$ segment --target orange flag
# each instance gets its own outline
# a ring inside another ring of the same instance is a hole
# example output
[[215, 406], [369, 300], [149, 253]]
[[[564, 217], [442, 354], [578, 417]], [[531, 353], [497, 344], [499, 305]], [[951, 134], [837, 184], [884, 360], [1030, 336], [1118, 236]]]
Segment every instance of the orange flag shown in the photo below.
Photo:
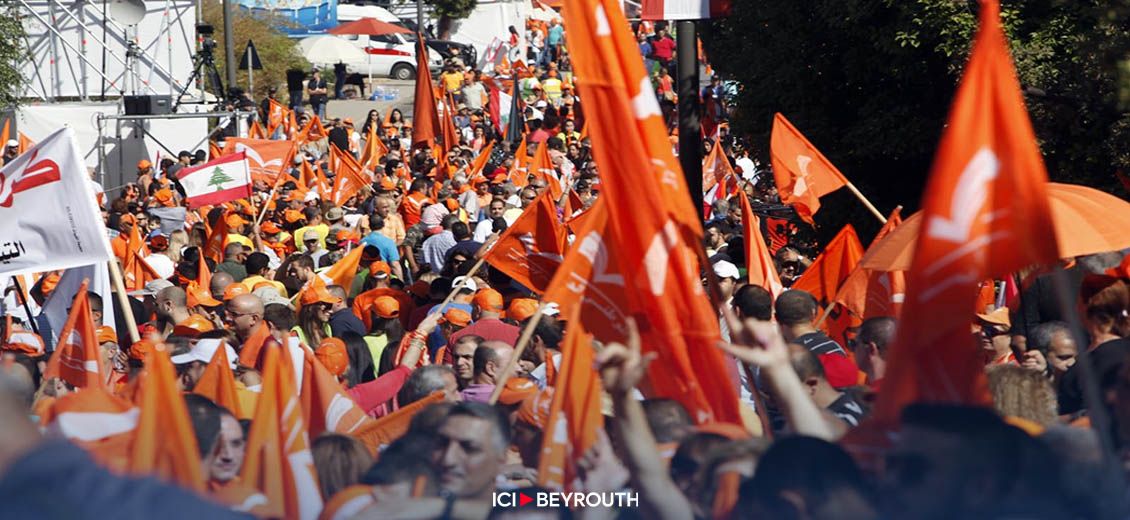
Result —
[[434, 97], [434, 88], [431, 75], [429, 71], [427, 58], [429, 54], [422, 35], [418, 35], [417, 44], [417, 71], [415, 87], [415, 97], [413, 111], [414, 123], [412, 137], [412, 147], [414, 148], [423, 143], [426, 148], [430, 148], [436, 141], [437, 133], [440, 129], [440, 123]]
[[266, 131], [259, 122], [258, 120], [254, 120], [248, 130], [248, 138], [253, 139], [268, 139], [269, 137]]
[[296, 139], [300, 143], [305, 143], [322, 139], [328, 137], [328, 133], [324, 127], [320, 119], [317, 115], [312, 115], [307, 124], [300, 130]]
[[602, 167], [601, 198], [606, 198], [611, 232], [608, 241], [621, 251], [619, 272], [626, 276], [625, 286], [632, 313], [640, 322], [645, 348], [659, 356], [649, 367], [648, 382], [650, 394], [679, 400], [698, 422], [714, 421], [740, 423], [736, 385], [729, 375], [725, 359], [714, 345], [720, 338], [718, 318], [699, 279], [703, 231], [698, 208], [693, 207], [681, 169], [673, 155], [658, 101], [654, 96], [634, 38], [617, 0], [565, 0], [563, 11], [570, 53], [577, 77], [586, 79], [578, 83], [580, 97], [599, 109], [587, 115], [596, 162]]
[[200, 261], [202, 262], [198, 262], [198, 273], [195, 282], [200, 287], [210, 291], [211, 285], [212, 273], [208, 267], [206, 262]]
[[224, 154], [216, 141], [209, 140], [209, 159], [215, 159], [220, 157], [224, 155]]
[[18, 153], [22, 154], [35, 145], [35, 142], [33, 141], [27, 136], [21, 132], [18, 132]]
[[131, 464], [131, 452], [135, 430], [138, 425], [138, 409], [128, 401], [113, 395], [101, 385], [93, 385], [67, 394], [55, 400], [40, 419], [47, 431], [60, 435], [87, 451], [100, 465], [118, 473], [127, 472]]
[[325, 271], [320, 273], [320, 277], [326, 281], [327, 285], [338, 285], [344, 288], [348, 292], [358, 271], [364, 247], [354, 247], [352, 250]]
[[441, 137], [443, 141], [443, 150], [445, 154], [459, 143], [459, 137], [453, 117], [455, 105], [450, 95], [445, 98], [445, 105], [444, 115], [441, 120]]
[[9, 118], [4, 120], [4, 123], [2, 129], [0, 129], [0, 143], [4, 143], [2, 146], [7, 147], [7, 142], [10, 138], [10, 129], [11, 119]]
[[151, 475], [189, 490], [203, 494], [205, 479], [201, 466], [199, 450], [186, 405], [177, 385], [175, 370], [165, 349], [156, 349], [147, 356], [139, 384], [140, 413], [132, 450], [130, 472], [139, 475]]
[[273, 99], [268, 99], [269, 103], [269, 107], [267, 125], [267, 133], [268, 137], [274, 135], [276, 130], [285, 123], [288, 109], [284, 105]]
[[946, 125], [923, 198], [923, 224], [907, 279], [907, 296], [904, 309], [908, 316], [929, 318], [901, 321], [874, 415], [882, 424], [894, 424], [902, 407], [910, 402], [923, 401], [991, 405], [982, 360], [969, 330], [979, 280], [998, 278], [1030, 265], [1056, 262], [1059, 255], [1046, 192], [1047, 175], [1029, 119], [999, 17], [999, 3], [994, 0], [981, 1], [979, 29]]
[[362, 187], [370, 184], [371, 180], [362, 170], [360, 165], [352, 155], [347, 152], [337, 152], [335, 146], [331, 150], [331, 155], [336, 156], [338, 160], [337, 174], [335, 180], [330, 199], [336, 206], [341, 206], [358, 192]]
[[841, 172], [818, 150], [781, 114], [777, 113], [774, 118], [770, 142], [771, 162], [778, 191], [782, 202], [793, 205], [799, 216], [812, 225], [814, 215], [820, 208], [819, 198], [846, 186], [848, 182]]
[[863, 249], [853, 226], [848, 224], [826, 245], [824, 250], [795, 282], [791, 289], [806, 291], [814, 296], [821, 304], [826, 304], [831, 301], [841, 285], [858, 264], [863, 254]]
[[260, 368], [259, 362], [261, 355], [261, 351], [268, 339], [272, 338], [269, 327], [263, 321], [258, 326], [244, 342], [239, 349], [239, 365], [249, 368]]
[[[873, 317], [886, 316], [896, 317], [900, 315], [903, 299], [905, 295], [905, 273], [901, 271], [887, 272], [862, 268], [862, 258], [860, 263], [844, 282], [834, 298], [835, 302], [841, 305], [858, 318], [865, 320]], [[887, 222], [880, 230], [871, 243], [872, 247], [901, 223], [901, 207], [895, 209], [888, 218]]]
[[226, 345], [221, 345], [214, 354], [192, 390], [193, 393], [209, 398], [218, 405], [227, 409], [238, 418], [249, 416], [251, 411], [244, 411], [241, 407], [234, 376], [227, 354]]
[[302, 414], [289, 353], [282, 348], [268, 348], [264, 353], [261, 390], [256, 411], [247, 439], [246, 456], [240, 476], [243, 482], [255, 487], [267, 497], [271, 512], [268, 516], [278, 518], [315, 519], [323, 506], [312, 458], [309, 438]]
[[753, 212], [748, 197], [743, 195], [738, 197], [741, 205], [748, 282], [766, 289], [773, 296], [774, 300], [784, 291], [784, 287], [779, 277], [773, 257], [760, 230], [760, 218]]
[[243, 138], [226, 138], [223, 154], [245, 152], [251, 174], [254, 181], [262, 181], [269, 185], [273, 185], [282, 178], [296, 152], [298, 143], [292, 140], [278, 140]]
[[[708, 194], [707, 204], [719, 198], [725, 198], [737, 192], [738, 177], [720, 145], [715, 145], [703, 162], [703, 171], [702, 178], [704, 194]], [[723, 190], [711, 192], [713, 188], [721, 183]]]
[[610, 232], [605, 198], [599, 197], [589, 209], [572, 222], [577, 223], [573, 245], [567, 252], [543, 296], [544, 301], [557, 303], [561, 316], [572, 316], [579, 306], [581, 321], [586, 324], [597, 338], [603, 341], [624, 341], [627, 336], [625, 319], [629, 313], [624, 277], [619, 270], [620, 263], [617, 247], [607, 247]]
[[48, 379], [58, 377], [71, 385], [79, 388], [100, 387], [105, 384], [104, 371], [102, 365], [101, 351], [92, 317], [88, 294], [89, 280], [84, 280], [74, 297], [68, 317], [58, 337], [59, 343], [48, 362], [43, 378]]
[[297, 140], [300, 129], [299, 129], [294, 110], [288, 110], [287, 117], [285, 124], [285, 132], [288, 140]]
[[442, 402], [444, 397], [443, 392], [437, 391], [426, 397], [401, 408], [395, 411], [367, 424], [353, 433], [353, 436], [368, 446], [382, 446], [390, 443], [405, 434], [408, 430], [412, 417], [421, 410], [434, 403]]
[[495, 144], [494, 140], [481, 149], [478, 155], [471, 164], [469, 168], [468, 178], [473, 179], [482, 175], [483, 171], [490, 159]]
[[[315, 438], [324, 432], [351, 434], [360, 431], [375, 421], [348, 396], [339, 381], [307, 350], [304, 362], [303, 379], [300, 393], [304, 414], [309, 424], [308, 430], [311, 437]], [[369, 450], [375, 454], [380, 445], [371, 445]]]
[[214, 260], [217, 264], [223, 261], [224, 248], [227, 246], [227, 237], [229, 233], [229, 228], [227, 222], [227, 217], [229, 213], [225, 211], [220, 216], [217, 222], [209, 235], [202, 252], [201, 261], [207, 258]]
[[144, 260], [142, 256], [147, 248], [142, 240], [137, 226], [133, 226], [127, 244], [127, 255], [122, 267], [125, 287], [128, 291], [141, 290], [148, 281], [160, 278], [159, 274]]
[[524, 135], [514, 154], [514, 163], [509, 175], [509, 179], [519, 188], [524, 187], [528, 185], [528, 171], [527, 167], [529, 162], [527, 151], [527, 143]]
[[485, 256], [485, 261], [506, 274], [525, 287], [540, 293], [544, 291], [562, 262], [566, 244], [566, 231], [557, 216], [557, 209], [547, 190], [530, 204], [507, 230], [498, 239]]
[[580, 315], [576, 313], [569, 319], [564, 339], [561, 345], [562, 355], [548, 418], [545, 426], [538, 475], [538, 484], [551, 489], [563, 489], [576, 479], [576, 461], [596, 442], [598, 430], [603, 428], [603, 419], [601, 413], [601, 385], [597, 374], [594, 369], [594, 354], [591, 336], [582, 328]]
[[365, 168], [375, 170], [379, 164], [379, 160], [390, 152], [378, 136], [377, 125], [370, 125], [370, 129], [366, 137], [365, 146], [363, 150], [361, 161]]
[[553, 165], [550, 157], [548, 153], [548, 146], [543, 142], [538, 145], [533, 159], [530, 165], [529, 170], [535, 177], [546, 182], [553, 201], [560, 200], [563, 193], [563, 189], [559, 180], [557, 172]]

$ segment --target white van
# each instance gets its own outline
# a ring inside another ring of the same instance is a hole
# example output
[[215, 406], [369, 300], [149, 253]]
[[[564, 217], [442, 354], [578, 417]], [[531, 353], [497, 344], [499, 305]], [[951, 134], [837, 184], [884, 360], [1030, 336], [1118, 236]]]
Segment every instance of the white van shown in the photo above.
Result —
[[[368, 54], [368, 59], [361, 63], [349, 63], [350, 70], [364, 75], [386, 76], [401, 80], [409, 80], [416, 77], [416, 43], [414, 34], [392, 34], [388, 35], [340, 35], [339, 38], [349, 41]], [[338, 6], [338, 22], [342, 23], [365, 18], [373, 18], [390, 23], [399, 24], [399, 20], [385, 9], [375, 6], [361, 6], [342, 4]], [[442, 56], [434, 50], [428, 49], [428, 63], [430, 72], [437, 72], [442, 69], [443, 61]]]

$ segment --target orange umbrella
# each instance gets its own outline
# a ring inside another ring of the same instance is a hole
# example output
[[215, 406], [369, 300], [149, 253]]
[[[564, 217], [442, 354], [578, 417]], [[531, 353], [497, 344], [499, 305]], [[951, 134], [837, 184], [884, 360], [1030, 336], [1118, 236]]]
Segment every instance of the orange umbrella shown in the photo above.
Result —
[[398, 33], [411, 34], [410, 30], [375, 18], [367, 17], [339, 25], [327, 31], [329, 34], [340, 35], [368, 35], [372, 36], [393, 34]]
[[[1103, 252], [1120, 250], [1130, 246], [1130, 235], [1126, 231], [1130, 226], [1130, 202], [1092, 188], [1072, 184], [1048, 183], [1047, 189], [1060, 257], [1067, 258]], [[902, 271], [910, 268], [921, 222], [921, 213], [916, 213], [904, 221], [904, 223], [881, 240], [873, 244], [861, 260], [862, 267], [882, 271]], [[1040, 240], [1045, 237], [1023, 237], [1032, 240]]]

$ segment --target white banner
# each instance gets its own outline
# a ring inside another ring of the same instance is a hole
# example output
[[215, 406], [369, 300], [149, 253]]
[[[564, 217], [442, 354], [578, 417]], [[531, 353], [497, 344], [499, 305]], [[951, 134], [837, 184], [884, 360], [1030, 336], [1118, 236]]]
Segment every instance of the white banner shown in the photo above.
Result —
[[102, 298], [103, 314], [103, 325], [117, 330], [114, 309], [119, 305], [112, 295], [107, 263], [96, 264], [67, 269], [61, 276], [54, 290], [44, 303], [40, 317], [41, 326], [46, 320], [47, 327], [41, 327], [41, 334], [49, 350], [53, 350], [59, 334], [65, 323], [74, 298], [83, 280], [90, 280], [88, 290], [97, 294]]
[[55, 270], [110, 261], [113, 257], [100, 211], [96, 203], [93, 186], [88, 176], [71, 129], [64, 128], [55, 132], [35, 146], [0, 169], [0, 274], [17, 274]]

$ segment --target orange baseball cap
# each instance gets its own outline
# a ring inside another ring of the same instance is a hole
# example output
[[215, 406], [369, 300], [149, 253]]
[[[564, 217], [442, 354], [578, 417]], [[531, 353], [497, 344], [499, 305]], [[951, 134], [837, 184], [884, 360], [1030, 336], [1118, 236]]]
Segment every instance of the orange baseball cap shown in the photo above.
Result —
[[349, 366], [349, 359], [345, 344], [342, 339], [330, 337], [323, 340], [314, 353], [316, 358], [335, 376], [340, 376], [345, 373]]
[[[554, 388], [550, 386], [535, 394], [522, 400], [516, 415], [516, 419], [543, 430], [547, 424], [550, 413], [550, 407], [554, 393]], [[508, 387], [510, 382], [515, 379], [508, 380]]]
[[385, 278], [391, 275], [391, 269], [388, 263], [383, 261], [375, 261], [370, 264], [369, 269], [370, 275], [376, 278]]
[[202, 287], [194, 282], [189, 282], [186, 292], [188, 308], [199, 306], [212, 307], [220, 306], [224, 303], [215, 299], [208, 288]]
[[137, 219], [133, 214], [129, 213], [123, 213], [119, 218], [119, 222], [122, 223], [137, 224]]
[[386, 319], [397, 318], [400, 316], [400, 304], [395, 298], [388, 296], [381, 296], [376, 299], [373, 307], [378, 317]]
[[143, 159], [138, 162], [137, 167], [140, 169], [151, 168], [152, 164], [149, 160], [145, 159]]
[[442, 321], [448, 323], [461, 327], [465, 327], [471, 323], [471, 315], [464, 310], [456, 308], [451, 308], [446, 311], [443, 316]]
[[9, 335], [6, 342], [1, 350], [25, 353], [34, 356], [44, 353], [45, 349], [45, 345], [41, 336], [31, 331], [17, 330], [12, 330]]
[[504, 309], [503, 296], [497, 291], [490, 288], [483, 288], [477, 292], [472, 300], [472, 304], [484, 311], [493, 312], [502, 312]]
[[182, 336], [193, 338], [198, 337], [201, 333], [214, 330], [213, 324], [201, 315], [197, 314], [193, 314], [188, 318], [175, 326], [173, 330], [173, 335]]
[[226, 302], [234, 298], [241, 295], [249, 294], [250, 292], [246, 286], [241, 283], [233, 283], [224, 288], [223, 299]]
[[173, 205], [174, 201], [173, 193], [169, 188], [164, 188], [155, 192], [154, 196], [158, 202], [165, 206], [169, 206]]
[[507, 381], [499, 397], [498, 402], [504, 405], [513, 405], [535, 396], [539, 393], [539, 387], [531, 380], [524, 377], [513, 377]]
[[117, 343], [118, 340], [117, 335], [114, 329], [108, 326], [102, 326], [97, 329], [97, 340], [99, 344], [108, 342], [113, 343]]
[[143, 339], [130, 346], [128, 354], [130, 359], [140, 361], [144, 361], [148, 355], [157, 349], [157, 345], [152, 341], [147, 339]]
[[302, 292], [301, 305], [310, 305], [318, 303], [325, 303], [334, 304], [339, 303], [341, 299], [329, 293], [324, 285], [313, 285]]
[[380, 191], [395, 191], [397, 188], [395, 183], [392, 179], [388, 177], [383, 177], [380, 182]]
[[261, 226], [261, 231], [267, 234], [276, 234], [281, 232], [281, 230], [274, 222], [268, 221]]
[[512, 300], [510, 305], [506, 312], [506, 316], [511, 319], [520, 322], [532, 316], [537, 312], [538, 304], [536, 300], [528, 298], [517, 298]]
[[226, 222], [228, 226], [232, 228], [237, 227], [243, 225], [248, 222], [238, 214], [231, 214], [226, 217]]

